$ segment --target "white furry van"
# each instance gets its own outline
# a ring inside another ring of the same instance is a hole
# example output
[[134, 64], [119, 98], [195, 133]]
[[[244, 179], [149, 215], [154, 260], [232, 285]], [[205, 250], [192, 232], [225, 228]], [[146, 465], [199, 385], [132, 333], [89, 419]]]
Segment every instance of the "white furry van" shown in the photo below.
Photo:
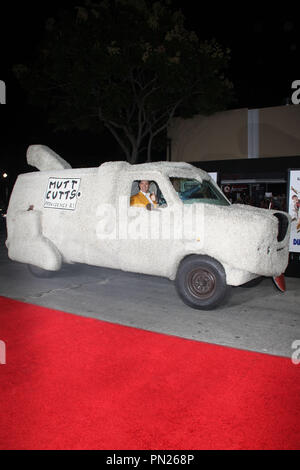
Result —
[[[285, 271], [288, 263], [288, 245], [290, 225], [290, 217], [286, 213], [240, 205], [231, 205], [208, 174], [186, 163], [161, 162], [137, 165], [131, 165], [125, 162], [110, 162], [102, 164], [99, 168], [71, 169], [70, 165], [47, 147], [35, 145], [28, 148], [27, 162], [39, 170], [18, 176], [11, 196], [7, 214], [7, 245], [9, 257], [13, 260], [28, 264], [32, 272], [47, 275], [60, 269], [63, 263], [82, 263], [166, 277], [175, 281], [178, 293], [185, 303], [194, 308], [210, 310], [223, 302], [228, 286], [242, 285], [260, 276], [276, 277]], [[138, 182], [147, 179], [150, 183], [150, 191], [155, 194], [156, 204], [149, 203], [146, 207], [130, 207], [131, 196], [139, 192]]]

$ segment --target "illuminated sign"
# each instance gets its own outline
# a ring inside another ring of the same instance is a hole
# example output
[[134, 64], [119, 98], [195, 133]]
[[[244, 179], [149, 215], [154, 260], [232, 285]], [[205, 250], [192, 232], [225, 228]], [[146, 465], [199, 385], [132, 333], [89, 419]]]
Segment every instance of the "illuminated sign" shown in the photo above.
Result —
[[6, 86], [4, 81], [0, 80], [0, 104], [6, 104]]

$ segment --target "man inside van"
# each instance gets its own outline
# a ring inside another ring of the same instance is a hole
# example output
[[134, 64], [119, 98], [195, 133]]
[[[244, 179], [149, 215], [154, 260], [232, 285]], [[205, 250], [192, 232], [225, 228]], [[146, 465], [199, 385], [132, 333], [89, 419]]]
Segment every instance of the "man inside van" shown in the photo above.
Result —
[[145, 207], [145, 209], [148, 204], [151, 204], [151, 206], [156, 207], [157, 205], [156, 197], [154, 192], [150, 194], [149, 190], [150, 184], [148, 180], [142, 180], [140, 181], [139, 182], [139, 186], [140, 192], [135, 195], [130, 197], [130, 205], [132, 206], [141, 207]]

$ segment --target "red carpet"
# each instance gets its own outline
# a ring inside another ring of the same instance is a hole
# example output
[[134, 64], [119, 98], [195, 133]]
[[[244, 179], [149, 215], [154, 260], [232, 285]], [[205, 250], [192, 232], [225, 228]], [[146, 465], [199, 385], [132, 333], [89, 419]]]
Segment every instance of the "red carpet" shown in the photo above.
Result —
[[6, 364], [0, 364], [1, 397], [0, 422], [0, 449], [96, 449], [115, 450], [250, 449], [298, 449], [300, 445], [300, 366], [293, 365], [290, 359], [249, 352], [186, 340], [85, 318], [19, 302], [0, 297], [0, 339], [6, 343]]

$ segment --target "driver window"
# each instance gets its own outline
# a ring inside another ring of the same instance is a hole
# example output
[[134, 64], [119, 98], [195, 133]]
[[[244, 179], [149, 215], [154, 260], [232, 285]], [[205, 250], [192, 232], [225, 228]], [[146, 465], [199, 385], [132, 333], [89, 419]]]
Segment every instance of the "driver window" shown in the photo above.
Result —
[[168, 206], [159, 187], [156, 181], [150, 180], [135, 180], [132, 184], [131, 189], [130, 202], [130, 206], [140, 207], [144, 207], [150, 209], [160, 208]]

